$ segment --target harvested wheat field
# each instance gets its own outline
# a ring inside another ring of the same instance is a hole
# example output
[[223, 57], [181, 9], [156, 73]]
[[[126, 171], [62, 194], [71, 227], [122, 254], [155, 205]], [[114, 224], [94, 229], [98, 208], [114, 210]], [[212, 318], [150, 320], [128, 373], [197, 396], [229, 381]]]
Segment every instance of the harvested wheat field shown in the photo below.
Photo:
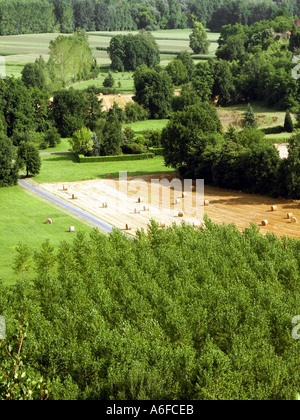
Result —
[[120, 107], [124, 109], [129, 102], [134, 103], [133, 99], [134, 95], [120, 95], [122, 94], [116, 95], [103, 95], [101, 92], [98, 96], [98, 101], [102, 100], [103, 108], [104, 111], [107, 111], [112, 108], [115, 103]]
[[[199, 227], [205, 213], [214, 222], [220, 224], [235, 224], [241, 231], [253, 223], [259, 226], [263, 234], [270, 232], [276, 234], [279, 238], [285, 235], [294, 238], [300, 238], [300, 230], [297, 222], [300, 222], [300, 202], [284, 200], [276, 200], [256, 195], [247, 194], [210, 187], [205, 187], [204, 200], [200, 188], [193, 192], [189, 189], [183, 193], [182, 184], [173, 184], [173, 189], [168, 187], [168, 183], [162, 186], [158, 183], [164, 178], [155, 175], [138, 178], [131, 178], [127, 180], [116, 180], [108, 179], [77, 182], [64, 184], [69, 190], [64, 192], [62, 183], [40, 184], [41, 188], [85, 211], [122, 230], [134, 235], [137, 229], [146, 228], [150, 220], [154, 219], [164, 226], [169, 226], [173, 223], [180, 224], [184, 221]], [[71, 197], [76, 196], [76, 201]]]

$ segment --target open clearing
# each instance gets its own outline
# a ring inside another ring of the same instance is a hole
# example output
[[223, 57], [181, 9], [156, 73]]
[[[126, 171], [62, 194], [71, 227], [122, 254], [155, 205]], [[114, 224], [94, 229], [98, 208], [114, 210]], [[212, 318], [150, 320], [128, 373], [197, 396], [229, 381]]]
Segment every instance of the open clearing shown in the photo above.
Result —
[[[134, 234], [137, 229], [146, 228], [151, 219], [170, 225], [174, 223], [179, 224], [183, 221], [190, 223], [194, 222], [199, 223], [203, 212], [214, 222], [220, 224], [235, 224], [239, 230], [245, 229], [252, 223], [259, 225], [263, 234], [267, 232], [273, 233], [280, 237], [285, 236], [300, 239], [300, 227], [287, 219], [287, 213], [293, 213], [300, 223], [300, 203], [286, 200], [276, 200], [260, 196], [230, 191], [205, 186], [205, 199], [210, 201], [209, 207], [204, 207], [202, 197], [194, 192], [187, 192], [187, 198], [181, 200], [181, 204], [174, 204], [175, 200], [181, 196], [182, 190], [170, 191], [167, 186], [151, 186], [151, 179], [162, 180], [164, 176], [150, 175], [141, 177], [146, 183], [139, 182], [137, 178], [130, 178], [126, 181], [112, 180], [97, 180], [69, 183], [64, 184], [69, 190], [63, 192], [63, 183], [41, 184], [41, 188], [86, 211], [112, 225], [123, 230], [128, 223], [132, 229], [127, 233]], [[159, 198], [159, 203], [152, 203], [151, 195]], [[268, 220], [268, 227], [262, 227], [262, 220]], [[272, 204], [277, 206], [277, 212], [270, 211]], [[184, 212], [184, 218], [177, 217], [180, 211]], [[138, 203], [138, 197], [143, 197], [143, 203]], [[149, 211], [144, 211], [144, 206], [149, 205]], [[126, 190], [128, 194], [128, 205], [126, 205]], [[102, 208], [102, 203], [107, 203], [107, 208]], [[140, 213], [136, 214], [134, 209], [140, 209]], [[169, 175], [165, 175], [168, 180], [173, 178]], [[72, 193], [78, 199], [72, 200]], [[197, 204], [197, 214], [195, 214], [195, 206]], [[156, 195], [160, 189], [160, 196]], [[168, 206], [168, 196], [170, 201]]]
[[[259, 128], [263, 128], [279, 126], [283, 126], [285, 117], [285, 111], [278, 111], [275, 109], [265, 106], [260, 103], [250, 103], [255, 113], [257, 123]], [[224, 130], [227, 130], [230, 125], [232, 125], [238, 128], [242, 128], [243, 118], [248, 104], [240, 105], [229, 106], [227, 107], [217, 107], [218, 115], [222, 123]], [[290, 134], [286, 133], [281, 133], [283, 134], [268, 136], [269, 137], [281, 137], [288, 138]], [[295, 121], [295, 116], [293, 116], [293, 120]]]

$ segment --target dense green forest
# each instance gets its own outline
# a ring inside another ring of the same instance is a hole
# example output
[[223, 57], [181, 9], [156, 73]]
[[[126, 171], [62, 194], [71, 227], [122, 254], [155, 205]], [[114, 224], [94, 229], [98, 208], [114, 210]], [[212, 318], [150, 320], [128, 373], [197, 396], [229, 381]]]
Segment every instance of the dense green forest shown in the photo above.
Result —
[[300, 15], [299, 4], [296, 0], [251, 0], [145, 0], [141, 2], [137, 0], [12, 0], [0, 0], [0, 35], [6, 35], [30, 33], [40, 33], [58, 31], [69, 34], [79, 27], [88, 31], [112, 31], [146, 29], [150, 30], [163, 29], [172, 29], [192, 27], [195, 20], [201, 21], [214, 31], [219, 31], [223, 25], [236, 23], [249, 24], [265, 19], [269, 19], [285, 8], [287, 13], [292, 16]]
[[[299, 287], [299, 241], [277, 239], [274, 235], [260, 236], [255, 225], [241, 233], [233, 226], [216, 226], [206, 219], [206, 229], [196, 230], [190, 226], [161, 229], [153, 222], [147, 234], [140, 233], [134, 241], [116, 230], [109, 238], [95, 231], [88, 237], [79, 234], [72, 245], [63, 244], [56, 250], [47, 242], [34, 254], [25, 246], [19, 247], [15, 265], [20, 272], [20, 279], [14, 288], [0, 286], [0, 313], [7, 318], [7, 352], [0, 351], [0, 398], [9, 399], [27, 398], [74, 399], [267, 399], [295, 399], [300, 388], [299, 367], [300, 341], [292, 339], [292, 318], [300, 312]], [[26, 273], [33, 263], [36, 269], [33, 283], [29, 282]]]

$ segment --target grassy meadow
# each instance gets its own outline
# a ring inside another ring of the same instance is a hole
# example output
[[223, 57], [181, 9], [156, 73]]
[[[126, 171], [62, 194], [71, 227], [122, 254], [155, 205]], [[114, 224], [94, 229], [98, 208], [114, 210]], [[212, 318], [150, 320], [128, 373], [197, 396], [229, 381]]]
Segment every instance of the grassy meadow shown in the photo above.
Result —
[[112, 162], [78, 163], [76, 156], [71, 153], [70, 154], [50, 155], [42, 156], [42, 166], [40, 174], [35, 177], [35, 181], [39, 183], [64, 182], [72, 182], [76, 181], [96, 179], [96, 178], [103, 179], [107, 177], [107, 174], [111, 174], [115, 178], [119, 177], [119, 171], [127, 171], [129, 176], [136, 176], [174, 172], [174, 169], [165, 166], [163, 157], [158, 156], [153, 159], [151, 159], [136, 161]]
[[165, 119], [161, 120], [150, 120], [132, 123], [128, 123], [123, 125], [124, 129], [126, 127], [130, 127], [134, 130], [136, 135], [143, 135], [144, 132], [148, 130], [162, 130], [167, 125], [169, 120]]
[[[16, 252], [15, 250], [19, 243], [27, 244], [33, 249], [39, 249], [41, 245], [45, 240], [49, 239], [52, 245], [57, 245], [63, 241], [72, 241], [73, 235], [68, 232], [69, 226], [75, 226], [77, 231], [87, 232], [91, 232], [91, 227], [84, 223], [74, 218], [61, 210], [30, 194], [20, 187], [0, 188], [0, 280], [7, 284], [13, 284], [20, 275], [15, 274], [12, 267]], [[54, 221], [52, 225], [43, 224], [48, 217]]]

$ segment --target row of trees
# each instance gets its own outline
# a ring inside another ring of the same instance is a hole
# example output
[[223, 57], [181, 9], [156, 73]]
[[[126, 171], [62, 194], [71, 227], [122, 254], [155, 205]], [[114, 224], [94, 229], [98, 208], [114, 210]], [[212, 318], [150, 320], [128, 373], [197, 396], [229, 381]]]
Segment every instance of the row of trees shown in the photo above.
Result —
[[0, 35], [12, 35], [38, 33], [48, 33], [53, 32], [56, 28], [56, 18], [54, 12], [54, 6], [50, 2], [42, 0], [10, 0], [9, 2], [5, 0], [0, 0]]
[[[201, 103], [199, 97], [197, 104], [188, 106], [172, 115], [169, 123], [162, 133], [162, 144], [164, 148], [164, 156], [167, 165], [177, 168], [184, 177], [190, 177], [200, 179], [204, 179], [207, 184], [229, 189], [242, 190], [246, 192], [266, 195], [286, 197], [296, 199], [300, 199], [300, 136], [296, 135], [291, 138], [289, 144], [289, 155], [287, 159], [280, 159], [279, 153], [269, 141], [264, 138], [264, 133], [257, 130], [255, 118], [250, 107], [245, 115], [244, 130], [238, 131], [232, 125], [226, 134], [222, 133], [222, 127], [214, 107], [207, 103]], [[290, 129], [291, 125], [289, 114], [287, 113], [285, 128]], [[193, 96], [194, 102], [198, 100]]]
[[[293, 66], [292, 59], [294, 55], [300, 47], [299, 30], [293, 26], [293, 20], [284, 16], [280, 16], [272, 20], [257, 23], [249, 27], [239, 24], [223, 26], [219, 43], [219, 47], [216, 52], [217, 60], [209, 60], [209, 69], [204, 66], [208, 83], [213, 79], [212, 92], [212, 99], [217, 99], [219, 104], [259, 101], [263, 101], [272, 106], [281, 107], [282, 109], [297, 108], [299, 99], [299, 82], [293, 77], [292, 70]], [[202, 82], [206, 79], [203, 74]]]
[[0, 0], [0, 35], [9, 35], [27, 33], [35, 33], [59, 31], [63, 33], [71, 33], [79, 27], [88, 31], [103, 31], [172, 29], [192, 27], [195, 21], [200, 21], [214, 31], [220, 31], [222, 25], [240, 23], [250, 25], [255, 22], [268, 19], [277, 14], [282, 13], [282, 9], [291, 16], [300, 15], [299, 3], [295, 0], [261, 0], [255, 1], [237, 0], [145, 0], [141, 3], [137, 0], [105, 0], [101, 1], [95, 0], [9, 0]]
[[[0, 399], [105, 400], [227, 400], [294, 400], [300, 388], [298, 366], [300, 341], [292, 338], [292, 320], [299, 311], [299, 241], [287, 240], [281, 241], [272, 235], [262, 236], [254, 225], [241, 233], [233, 226], [215, 226], [206, 219], [206, 229], [196, 230], [190, 226], [160, 229], [154, 221], [146, 234], [140, 233], [134, 241], [116, 230], [109, 238], [95, 231], [88, 237], [79, 234], [71, 244], [64, 243], [56, 250], [47, 241], [35, 253], [25, 245], [18, 247], [14, 267], [21, 277], [13, 289], [0, 285], [0, 312], [7, 320], [7, 339], [0, 344]], [[29, 281], [28, 270], [34, 265], [34, 282]]]
[[44, 140], [52, 146], [59, 142], [56, 127], [61, 136], [66, 137], [70, 136], [75, 130], [85, 124], [93, 128], [93, 126], [101, 114], [101, 107], [94, 93], [84, 92], [78, 92], [71, 89], [68, 92], [63, 90], [56, 93], [53, 102], [49, 100], [49, 92], [42, 91], [38, 88], [26, 87], [20, 79], [8, 78], [4, 80], [0, 80], [0, 93], [2, 99], [0, 109], [0, 131], [13, 140], [13, 145], [18, 146], [23, 141], [29, 142], [30, 138], [38, 140], [40, 134], [45, 136]]
[[35, 145], [30, 142], [21, 142], [18, 148], [14, 148], [12, 141], [4, 133], [0, 133], [0, 188], [16, 185], [19, 177], [19, 171], [25, 169], [25, 173], [27, 177], [37, 175], [41, 168], [41, 159], [38, 151]]

